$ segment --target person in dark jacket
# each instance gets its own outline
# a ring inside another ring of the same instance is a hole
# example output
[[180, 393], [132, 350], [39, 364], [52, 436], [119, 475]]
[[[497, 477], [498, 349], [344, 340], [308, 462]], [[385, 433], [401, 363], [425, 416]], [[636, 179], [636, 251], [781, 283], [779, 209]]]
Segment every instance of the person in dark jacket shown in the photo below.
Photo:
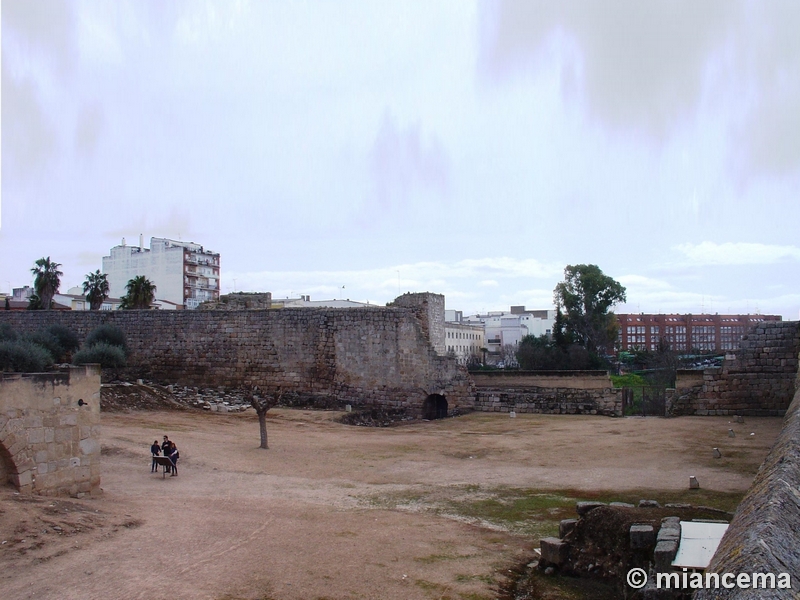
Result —
[[[161, 445], [161, 448], [163, 456], [169, 457], [172, 443], [166, 434], [163, 439], [164, 440]], [[165, 467], [167, 473], [171, 473], [171, 469], [168, 465], [167, 467]]]
[[172, 472], [171, 476], [177, 476], [178, 474], [177, 468], [177, 464], [179, 457], [179, 453], [176, 444], [170, 442], [171, 446], [170, 447], [170, 452], [169, 457], [172, 463]]
[[151, 473], [158, 471], [158, 465], [155, 459], [161, 452], [161, 447], [156, 439], [151, 446], [152, 461], [151, 464]]

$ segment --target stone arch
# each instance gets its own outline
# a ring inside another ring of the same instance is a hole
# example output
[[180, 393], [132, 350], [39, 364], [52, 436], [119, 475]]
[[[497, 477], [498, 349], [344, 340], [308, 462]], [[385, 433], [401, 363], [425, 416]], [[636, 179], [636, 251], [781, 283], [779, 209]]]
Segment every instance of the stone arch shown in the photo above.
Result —
[[423, 418], [430, 420], [439, 419], [447, 417], [448, 411], [448, 403], [444, 395], [438, 394], [429, 394], [423, 403]]
[[4, 442], [5, 441], [0, 441], [0, 486], [10, 484], [18, 488], [14, 476], [17, 472], [17, 470], [13, 459]]

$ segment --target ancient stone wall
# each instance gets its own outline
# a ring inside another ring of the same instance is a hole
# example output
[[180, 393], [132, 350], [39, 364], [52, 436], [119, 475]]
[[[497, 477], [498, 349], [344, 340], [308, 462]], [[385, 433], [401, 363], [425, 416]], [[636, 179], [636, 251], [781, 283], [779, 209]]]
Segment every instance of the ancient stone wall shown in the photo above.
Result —
[[595, 389], [533, 387], [516, 389], [508, 388], [489, 389], [480, 387], [476, 393], [475, 410], [489, 412], [504, 412], [554, 414], [585, 414], [613, 416], [622, 416], [622, 390], [613, 388]]
[[792, 589], [751, 590], [743, 589], [700, 590], [694, 595], [695, 600], [769, 598], [790, 600], [800, 597], [800, 489], [800, 375], [797, 380], [794, 398], [786, 413], [783, 428], [765, 461], [761, 466], [752, 485], [740, 505], [707, 570], [716, 573], [773, 573], [776, 577], [781, 573], [789, 573]]
[[535, 371], [513, 370], [496, 370], [494, 371], [475, 371], [470, 373], [476, 388], [513, 388], [534, 387], [580, 389], [605, 389], [613, 387], [608, 371]]
[[60, 494], [76, 495], [99, 492], [100, 476], [100, 445], [98, 440], [100, 417], [100, 373], [95, 367], [72, 367], [68, 372], [40, 374], [1, 374], [0, 382], [0, 474], [22, 493]]
[[798, 370], [798, 354], [800, 350], [800, 322], [765, 322], [758, 325], [745, 336], [735, 357], [726, 358], [721, 368], [705, 369], [702, 381], [679, 375], [676, 385], [676, 390], [671, 399], [670, 414], [724, 415], [779, 416], [784, 414], [795, 393], [795, 380]]
[[445, 321], [445, 297], [440, 294], [426, 292], [422, 293], [406, 293], [399, 297], [392, 303], [394, 306], [410, 308], [414, 310], [420, 322], [424, 334], [429, 340], [435, 351], [442, 356], [446, 353], [446, 341], [444, 325]]
[[[33, 331], [55, 322], [64, 324], [77, 333], [81, 340], [100, 323], [111, 323], [124, 331], [130, 348], [128, 376], [148, 378], [154, 381], [206, 387], [216, 386], [245, 387], [257, 385], [262, 389], [282, 391], [301, 398], [331, 400], [341, 404], [403, 408], [414, 414], [421, 412], [424, 399], [431, 394], [442, 394], [448, 401], [448, 410], [471, 410], [474, 399], [468, 374], [451, 359], [437, 354], [424, 333], [418, 305], [413, 308], [357, 308], [335, 309], [307, 308], [272, 310], [202, 311], [0, 311], [0, 323], [8, 323], [18, 331]], [[437, 302], [428, 302], [425, 314], [432, 314], [428, 309]]]

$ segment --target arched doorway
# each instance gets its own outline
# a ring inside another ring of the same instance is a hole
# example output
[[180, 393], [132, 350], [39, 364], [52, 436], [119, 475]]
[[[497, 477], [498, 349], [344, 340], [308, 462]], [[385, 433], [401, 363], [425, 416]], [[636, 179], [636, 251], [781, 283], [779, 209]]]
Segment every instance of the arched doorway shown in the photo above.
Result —
[[13, 485], [11, 475], [15, 472], [13, 466], [13, 462], [9, 453], [4, 445], [0, 442], [0, 486]]
[[430, 394], [425, 400], [423, 404], [423, 419], [431, 420], [444, 418], [447, 417], [448, 409], [448, 403], [445, 397], [440, 394]]

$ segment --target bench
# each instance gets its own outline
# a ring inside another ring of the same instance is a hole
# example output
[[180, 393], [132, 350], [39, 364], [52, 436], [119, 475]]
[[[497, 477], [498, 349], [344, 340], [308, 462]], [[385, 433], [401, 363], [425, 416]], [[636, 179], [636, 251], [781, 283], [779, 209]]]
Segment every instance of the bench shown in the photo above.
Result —
[[163, 479], [166, 475], [166, 467], [174, 468], [173, 463], [169, 457], [165, 456], [152, 456], [153, 460], [155, 461], [157, 465], [164, 467], [163, 472]]

